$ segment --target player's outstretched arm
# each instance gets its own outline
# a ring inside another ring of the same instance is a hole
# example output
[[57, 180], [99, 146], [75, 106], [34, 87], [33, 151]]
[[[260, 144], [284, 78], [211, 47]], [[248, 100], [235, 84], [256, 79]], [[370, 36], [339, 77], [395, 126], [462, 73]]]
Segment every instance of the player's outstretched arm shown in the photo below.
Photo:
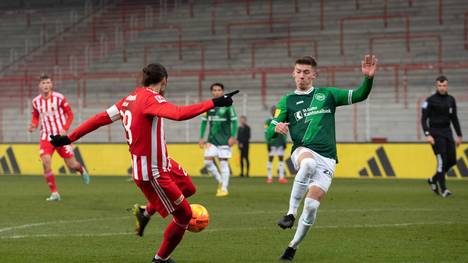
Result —
[[364, 79], [361, 85], [357, 89], [351, 90], [335, 88], [329, 88], [329, 90], [332, 94], [335, 100], [336, 106], [348, 105], [366, 100], [370, 94], [373, 84], [373, 78], [375, 74], [377, 67], [377, 60], [374, 56], [366, 55], [364, 59], [361, 64], [362, 66], [362, 72], [364, 75]]
[[94, 116], [87, 120], [79, 126], [69, 135], [51, 135], [51, 143], [56, 147], [57, 147], [69, 144], [77, 140], [87, 134], [97, 129], [102, 126], [107, 125], [113, 122], [106, 111], [98, 114]]
[[164, 100], [157, 101], [157, 99], [148, 98], [147, 103], [145, 109], [145, 114], [156, 116], [158, 116], [169, 119], [179, 121], [190, 119], [203, 113], [215, 107], [222, 107], [231, 106], [233, 102], [232, 96], [238, 93], [238, 90], [227, 94], [221, 97], [195, 104], [184, 106], [179, 106], [169, 103]]
[[371, 91], [373, 83], [373, 79], [377, 68], [377, 62], [378, 62], [377, 58], [373, 55], [366, 55], [361, 63], [362, 71], [365, 77], [363, 82], [360, 87], [352, 92], [352, 103], [354, 103], [362, 101], [368, 98], [369, 95]]

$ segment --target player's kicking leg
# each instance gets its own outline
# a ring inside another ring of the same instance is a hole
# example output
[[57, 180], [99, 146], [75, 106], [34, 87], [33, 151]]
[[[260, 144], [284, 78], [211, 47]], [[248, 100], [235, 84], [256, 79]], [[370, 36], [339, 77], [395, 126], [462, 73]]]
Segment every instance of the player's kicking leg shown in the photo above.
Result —
[[57, 151], [62, 158], [64, 159], [65, 163], [69, 169], [72, 169], [80, 173], [84, 184], [89, 184], [90, 182], [90, 178], [88, 173], [84, 166], [78, 162], [74, 156], [73, 150], [71, 146], [70, 145], [66, 145], [66, 146], [59, 147], [58, 146]]
[[305, 198], [303, 211], [298, 221], [298, 225], [294, 237], [286, 249], [281, 256], [280, 260], [288, 261], [292, 261], [295, 255], [297, 249], [299, 245], [303, 240], [306, 235], [315, 222], [316, 217], [318, 209], [320, 205], [320, 200], [325, 196], [325, 192], [319, 187], [313, 184], [309, 189], [308, 193], [306, 198]]
[[[316, 154], [314, 154], [316, 162], [316, 167], [314, 172], [309, 180], [310, 183], [307, 187], [307, 192], [302, 213], [298, 221], [297, 229], [293, 238], [279, 260], [292, 261], [299, 245], [303, 240], [312, 226], [314, 225], [317, 215], [318, 209], [322, 200], [325, 196], [331, 184], [336, 163], [336, 161]], [[308, 157], [305, 155], [301, 162], [301, 166]]]
[[[177, 162], [170, 158], [170, 174], [171, 178], [177, 186], [182, 192], [185, 198], [188, 198], [196, 193], [196, 188], [187, 172]], [[156, 205], [149, 203], [145, 207], [136, 203], [132, 209], [135, 218], [135, 231], [138, 236], [143, 236], [146, 226], [150, 220], [152, 215], [157, 211]]]
[[290, 197], [288, 213], [280, 220], [276, 223], [283, 229], [290, 228], [294, 225], [295, 217], [297, 213], [298, 208], [302, 200], [307, 192], [310, 178], [315, 172], [317, 165], [317, 163], [312, 153], [301, 146], [300, 148], [296, 149], [292, 156], [293, 161], [299, 169], [295, 177]]

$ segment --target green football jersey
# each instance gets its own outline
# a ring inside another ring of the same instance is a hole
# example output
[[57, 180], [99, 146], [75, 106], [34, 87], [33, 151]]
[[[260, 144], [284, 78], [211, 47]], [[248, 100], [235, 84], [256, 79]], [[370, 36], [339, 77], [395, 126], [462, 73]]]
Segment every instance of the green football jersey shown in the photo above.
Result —
[[229, 107], [217, 107], [208, 111], [202, 115], [202, 120], [200, 132], [200, 138], [204, 138], [207, 122], [209, 125], [209, 131], [208, 138], [207, 142], [217, 146], [224, 145], [228, 145], [228, 141], [230, 137], [236, 137], [237, 129], [237, 115], [233, 105]]
[[280, 122], [284, 122], [289, 123], [289, 131], [293, 144], [292, 151], [301, 146], [306, 147], [325, 157], [337, 160], [335, 128], [335, 113], [336, 107], [350, 104], [365, 100], [371, 91], [373, 79], [365, 77], [363, 82], [359, 88], [355, 90], [348, 90], [331, 87], [321, 88], [312, 88], [305, 92], [297, 90], [281, 98], [277, 106], [274, 118], [267, 131], [267, 138], [272, 138], [278, 135], [274, 131], [276, 125]]
[[287, 138], [287, 136], [282, 134], [277, 134], [279, 135], [272, 137], [274, 138], [268, 138], [267, 134], [268, 128], [269, 127], [272, 120], [273, 120], [272, 118], [268, 118], [265, 122], [265, 126], [264, 124], [265, 130], [265, 136], [266, 144], [270, 146], [286, 146]]

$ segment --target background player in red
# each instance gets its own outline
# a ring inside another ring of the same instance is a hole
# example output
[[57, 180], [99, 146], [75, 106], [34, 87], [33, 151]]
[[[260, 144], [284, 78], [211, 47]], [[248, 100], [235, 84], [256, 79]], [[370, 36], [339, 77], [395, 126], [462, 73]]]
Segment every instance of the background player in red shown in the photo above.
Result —
[[58, 147], [54, 147], [50, 142], [50, 135], [56, 134], [65, 135], [71, 124], [74, 118], [72, 110], [65, 97], [60, 93], [53, 91], [53, 83], [50, 77], [46, 75], [42, 75], [39, 79], [39, 90], [40, 94], [32, 100], [32, 120], [28, 128], [28, 132], [34, 132], [40, 124], [40, 156], [43, 166], [44, 176], [52, 194], [45, 200], [50, 201], [59, 201], [61, 198], [56, 186], [55, 179], [51, 167], [51, 157], [56, 149], [58, 154], [64, 159], [65, 163], [69, 168], [79, 172], [82, 176], [83, 182], [89, 185], [89, 176], [85, 168], [75, 159], [72, 147], [70, 145]]
[[239, 91], [231, 93], [218, 98], [191, 105], [180, 107], [166, 102], [163, 95], [167, 85], [167, 71], [161, 64], [150, 64], [143, 69], [142, 87], [138, 87], [128, 95], [102, 113], [96, 115], [85, 122], [76, 129], [69, 136], [51, 135], [53, 145], [59, 146], [68, 144], [104, 125], [109, 124], [117, 120], [121, 120], [124, 127], [132, 162], [133, 176], [134, 181], [144, 194], [148, 201], [146, 208], [136, 207], [135, 212], [137, 223], [137, 235], [143, 235], [143, 231], [150, 218], [157, 211], [164, 219], [169, 213], [173, 215], [174, 220], [167, 226], [162, 243], [152, 262], [175, 262], [170, 258], [171, 254], [181, 240], [192, 216], [192, 211], [186, 198], [195, 193], [195, 188], [190, 179], [178, 163], [168, 157], [164, 128], [164, 118], [181, 121], [192, 118], [215, 107], [232, 106], [231, 96]]

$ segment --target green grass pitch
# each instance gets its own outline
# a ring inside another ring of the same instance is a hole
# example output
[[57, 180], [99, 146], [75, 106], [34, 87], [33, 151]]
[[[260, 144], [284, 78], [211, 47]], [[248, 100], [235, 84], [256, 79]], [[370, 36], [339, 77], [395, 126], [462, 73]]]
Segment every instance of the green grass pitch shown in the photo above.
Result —
[[[326, 200], [321, 204], [316, 224], [298, 250], [295, 262], [468, 262], [468, 181], [448, 181], [448, 185], [455, 195], [451, 198], [444, 199], [433, 195], [424, 180], [385, 180], [335, 179]], [[93, 177], [90, 185], [84, 186], [79, 177], [63, 176], [56, 179], [63, 198], [61, 202], [45, 202], [49, 190], [41, 177], [0, 176], [0, 262], [102, 262], [150, 262], [162, 238], [162, 232], [169, 219], [163, 220], [156, 215], [151, 221], [143, 238], [133, 235], [134, 219], [127, 209], [137, 202], [144, 203], [144, 197], [133, 183], [122, 177]], [[291, 185], [267, 185], [263, 178], [231, 179], [230, 196], [226, 198], [215, 198], [216, 185], [212, 178], [193, 178], [199, 190], [189, 202], [203, 204], [210, 212], [211, 222], [208, 228], [200, 233], [188, 233], [173, 255], [174, 260], [181, 263], [236, 262], [275, 262], [294, 234], [294, 230], [282, 230], [276, 226], [276, 222], [287, 209]]]

